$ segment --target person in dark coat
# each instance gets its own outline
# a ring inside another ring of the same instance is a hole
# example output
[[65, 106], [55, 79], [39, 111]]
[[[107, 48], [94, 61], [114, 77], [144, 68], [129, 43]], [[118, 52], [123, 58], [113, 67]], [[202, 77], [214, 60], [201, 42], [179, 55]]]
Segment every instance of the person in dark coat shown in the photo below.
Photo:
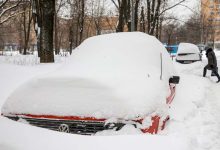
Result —
[[212, 71], [215, 76], [217, 76], [218, 80], [217, 83], [220, 82], [220, 77], [217, 70], [218, 70], [217, 67], [217, 62], [215, 54], [212, 48], [208, 48], [206, 52], [206, 56], [208, 60], [208, 64], [204, 67], [203, 73], [203, 77], [207, 76], [206, 75], [207, 69]]

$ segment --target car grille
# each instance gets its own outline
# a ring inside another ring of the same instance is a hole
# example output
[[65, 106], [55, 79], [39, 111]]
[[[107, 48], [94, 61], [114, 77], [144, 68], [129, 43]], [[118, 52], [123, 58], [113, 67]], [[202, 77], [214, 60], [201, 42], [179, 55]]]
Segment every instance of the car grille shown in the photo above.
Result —
[[118, 130], [125, 125], [121, 123], [117, 123], [105, 125], [105, 122], [99, 121], [83, 121], [61, 120], [43, 119], [33, 118], [19, 117], [11, 117], [11, 116], [7, 118], [17, 121], [19, 121], [19, 119], [22, 119], [26, 121], [30, 124], [34, 126], [50, 129], [55, 131], [59, 131], [59, 127], [62, 125], [67, 125], [69, 128], [69, 133], [85, 135], [92, 135], [96, 133], [97, 132], [105, 130], [117, 128], [116, 130]]

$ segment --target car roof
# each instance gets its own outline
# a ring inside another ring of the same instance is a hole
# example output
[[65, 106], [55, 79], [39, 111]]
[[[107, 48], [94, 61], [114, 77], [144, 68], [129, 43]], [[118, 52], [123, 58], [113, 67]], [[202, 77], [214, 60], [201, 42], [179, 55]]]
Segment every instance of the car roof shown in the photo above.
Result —
[[190, 43], [180, 43], [178, 49], [178, 53], [177, 51], [178, 55], [180, 53], [199, 53], [200, 51], [199, 52], [199, 47], [197, 45]]

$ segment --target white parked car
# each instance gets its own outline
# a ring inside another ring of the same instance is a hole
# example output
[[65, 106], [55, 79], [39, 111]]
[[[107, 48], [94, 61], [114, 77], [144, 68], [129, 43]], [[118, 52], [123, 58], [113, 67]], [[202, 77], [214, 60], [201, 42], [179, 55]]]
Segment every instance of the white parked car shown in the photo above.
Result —
[[182, 63], [190, 63], [198, 61], [202, 61], [201, 60], [202, 55], [201, 54], [198, 46], [190, 43], [180, 43], [178, 47], [178, 49], [176, 57], [176, 61]]
[[165, 128], [165, 123], [169, 120], [168, 109], [175, 96], [175, 88], [179, 81], [179, 77], [174, 75], [176, 75], [171, 58], [163, 45], [155, 37], [142, 33], [132, 33], [117, 33], [98, 36], [87, 39], [77, 48], [73, 52], [68, 61], [58, 70], [50, 74], [36, 78], [26, 83], [15, 91], [8, 99], [3, 106], [2, 111], [2, 115], [11, 119], [28, 123], [35, 126], [46, 128], [58, 131], [80, 134], [90, 135], [100, 131], [112, 129], [119, 130], [125, 125], [130, 124], [142, 132], [155, 134]]

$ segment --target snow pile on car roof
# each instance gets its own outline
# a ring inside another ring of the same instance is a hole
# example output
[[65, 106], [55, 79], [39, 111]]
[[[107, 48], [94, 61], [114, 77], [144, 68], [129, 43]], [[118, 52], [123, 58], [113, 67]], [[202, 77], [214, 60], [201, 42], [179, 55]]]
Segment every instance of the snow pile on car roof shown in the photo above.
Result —
[[[113, 34], [103, 35], [90, 38], [83, 42], [79, 47], [74, 50], [72, 55], [64, 66], [58, 70], [50, 74], [34, 79], [17, 89], [7, 100], [2, 109], [2, 114], [24, 114], [47, 115], [70, 116], [92, 117], [101, 118], [110, 118], [114, 117], [127, 119], [145, 115], [154, 112], [165, 104], [168, 93], [169, 85], [168, 80], [174, 73], [172, 62], [165, 48], [155, 37], [142, 33], [117, 33]], [[160, 80], [161, 70], [161, 53], [162, 55], [163, 69], [162, 80]]]
[[183, 53], [199, 53], [199, 49], [198, 46], [195, 45], [191, 43], [180, 43], [178, 47], [178, 53], [177, 51], [178, 54]]

